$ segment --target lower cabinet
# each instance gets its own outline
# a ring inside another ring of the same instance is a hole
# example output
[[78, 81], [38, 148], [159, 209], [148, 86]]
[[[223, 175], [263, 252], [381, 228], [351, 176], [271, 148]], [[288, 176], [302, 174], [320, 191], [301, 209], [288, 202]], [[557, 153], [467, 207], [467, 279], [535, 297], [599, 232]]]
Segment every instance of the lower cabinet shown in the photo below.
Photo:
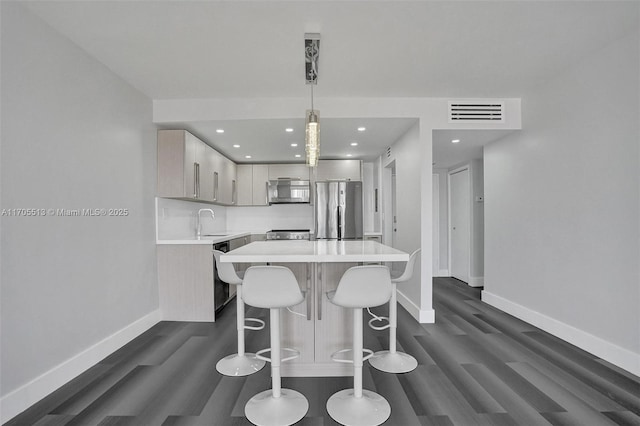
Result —
[[304, 315], [298, 316], [286, 310], [282, 310], [281, 323], [283, 346], [299, 350], [301, 354], [299, 358], [282, 364], [282, 371], [284, 376], [297, 376], [314, 375], [318, 376], [349, 375], [352, 370], [352, 365], [331, 361], [331, 355], [336, 351], [352, 347], [352, 324], [353, 320], [351, 311], [332, 304], [328, 299], [326, 293], [336, 289], [339, 281], [346, 270], [358, 263], [332, 263], [315, 265], [296, 263], [284, 263], [280, 265], [290, 268], [294, 273], [302, 290], [306, 293], [304, 302], [290, 309]]
[[277, 265], [284, 266], [292, 270], [297, 280], [301, 290], [305, 296], [305, 300], [300, 304], [289, 308], [293, 311], [304, 316], [299, 316], [285, 309], [281, 309], [281, 327], [282, 347], [295, 349], [300, 351], [300, 357], [282, 364], [285, 370], [287, 364], [297, 365], [302, 364], [313, 364], [315, 360], [314, 349], [314, 339], [309, 337], [314, 335], [314, 310], [312, 304], [313, 295], [310, 292], [309, 271], [306, 263], [288, 263], [278, 264], [274, 263], [271, 265]]
[[205, 321], [210, 322], [215, 320], [214, 281], [214, 261], [211, 244], [199, 245], [157, 245], [159, 297], [160, 308], [164, 320], [175, 321]]

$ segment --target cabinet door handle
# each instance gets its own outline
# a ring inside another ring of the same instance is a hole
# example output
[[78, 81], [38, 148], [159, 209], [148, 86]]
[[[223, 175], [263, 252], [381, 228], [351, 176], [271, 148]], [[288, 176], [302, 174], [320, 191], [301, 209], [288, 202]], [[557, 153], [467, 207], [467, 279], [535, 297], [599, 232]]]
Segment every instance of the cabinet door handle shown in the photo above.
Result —
[[232, 180], [232, 204], [234, 204], [234, 206], [237, 202], [237, 187], [236, 180]]
[[218, 172], [214, 172], [214, 188], [213, 201], [217, 201], [218, 197], [218, 183], [219, 181], [218, 176]]
[[265, 205], [269, 205], [269, 182], [265, 182], [266, 190], [266, 192]]
[[312, 271], [314, 267], [312, 263], [306, 263], [307, 281], [306, 302], [307, 315], [307, 319], [309, 322], [312, 318], [312, 296], [311, 290], [312, 288], [311, 283], [312, 275]]
[[200, 163], [194, 162], [194, 186], [193, 197], [195, 198], [199, 198], [200, 185], [199, 178], [199, 164]]
[[323, 264], [317, 264], [317, 271], [318, 271], [316, 284], [317, 294], [317, 319], [322, 321], [322, 301], [323, 291], [322, 272]]
[[194, 162], [193, 165], [193, 198], [197, 198], [197, 163]]

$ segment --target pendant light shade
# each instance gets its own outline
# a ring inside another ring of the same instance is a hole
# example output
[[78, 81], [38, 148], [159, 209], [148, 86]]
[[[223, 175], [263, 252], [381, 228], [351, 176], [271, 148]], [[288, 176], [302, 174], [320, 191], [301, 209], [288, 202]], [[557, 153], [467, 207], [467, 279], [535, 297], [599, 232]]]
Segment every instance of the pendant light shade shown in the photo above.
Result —
[[320, 133], [319, 112], [313, 108], [313, 85], [317, 84], [320, 34], [314, 33], [307, 33], [305, 36], [305, 75], [306, 83], [311, 85], [311, 109], [306, 111], [305, 130], [305, 141], [306, 163], [309, 167], [317, 167], [320, 151]]
[[306, 114], [305, 133], [306, 164], [310, 167], [316, 167], [318, 163], [320, 148], [320, 131], [319, 114], [317, 110], [307, 110]]

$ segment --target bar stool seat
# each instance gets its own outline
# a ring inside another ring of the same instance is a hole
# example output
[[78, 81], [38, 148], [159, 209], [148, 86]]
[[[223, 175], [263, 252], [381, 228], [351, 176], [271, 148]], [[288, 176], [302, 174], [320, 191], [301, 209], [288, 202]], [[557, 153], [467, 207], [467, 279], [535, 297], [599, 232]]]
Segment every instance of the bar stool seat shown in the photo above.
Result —
[[[389, 317], [375, 317], [369, 322], [369, 326], [376, 330], [380, 330], [389, 328], [389, 350], [379, 351], [373, 354], [369, 361], [370, 365], [381, 371], [391, 373], [404, 373], [412, 371], [417, 367], [418, 363], [414, 357], [408, 354], [396, 350], [397, 318], [397, 284], [408, 281], [412, 277], [416, 259], [421, 250], [420, 248], [412, 252], [403, 272], [397, 276], [391, 278], [392, 288], [391, 298], [389, 304]], [[385, 319], [389, 321], [386, 326], [378, 327], [372, 324], [375, 320]]]
[[[246, 271], [243, 283], [245, 303], [251, 306], [270, 309], [270, 348], [257, 352], [257, 358], [271, 362], [272, 388], [254, 395], [245, 405], [245, 417], [254, 424], [260, 426], [282, 426], [291, 425], [302, 419], [307, 413], [309, 406], [307, 398], [298, 391], [281, 388], [281, 363], [298, 357], [299, 353], [296, 349], [281, 348], [280, 333], [280, 308], [288, 308], [304, 301], [304, 297], [297, 281], [290, 269], [280, 266], [252, 266]], [[280, 358], [283, 351], [293, 354], [284, 358]], [[269, 359], [261, 355], [268, 351], [272, 354]]]
[[[389, 301], [391, 294], [391, 284], [389, 270], [386, 266], [377, 265], [355, 266], [347, 270], [342, 277], [335, 292], [329, 296], [332, 304], [353, 310], [353, 346], [354, 388], [342, 390], [330, 396], [326, 404], [327, 410], [332, 419], [344, 425], [359, 426], [373, 426], [381, 424], [387, 420], [391, 413], [391, 407], [385, 398], [374, 392], [362, 388], [362, 373], [363, 361], [370, 356], [371, 351], [363, 349], [363, 308], [381, 305]], [[332, 355], [335, 361], [345, 362], [345, 360], [339, 360], [334, 357], [346, 350], [341, 350]], [[367, 357], [363, 357], [363, 351], [370, 353]]]
[[264, 360], [258, 359], [254, 353], [245, 353], [245, 343], [244, 330], [262, 330], [265, 326], [265, 322], [256, 318], [245, 318], [243, 295], [243, 274], [236, 271], [231, 263], [224, 263], [220, 262], [220, 256], [224, 253], [217, 250], [213, 250], [217, 270], [221, 280], [230, 285], [236, 285], [236, 293], [237, 319], [236, 323], [237, 333], [237, 353], [229, 355], [219, 360], [216, 365], [216, 369], [220, 374], [237, 377], [249, 375], [261, 370], [266, 364]]

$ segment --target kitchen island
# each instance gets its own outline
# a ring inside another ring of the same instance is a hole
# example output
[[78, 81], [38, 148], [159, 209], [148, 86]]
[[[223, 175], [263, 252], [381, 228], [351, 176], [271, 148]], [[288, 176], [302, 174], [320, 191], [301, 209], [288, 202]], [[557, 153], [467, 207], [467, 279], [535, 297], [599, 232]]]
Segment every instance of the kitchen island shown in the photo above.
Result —
[[300, 357], [282, 365], [282, 376], [343, 376], [352, 375], [353, 369], [351, 365], [332, 361], [330, 355], [339, 350], [351, 347], [352, 335], [352, 318], [348, 310], [335, 306], [328, 301], [326, 293], [336, 289], [342, 274], [350, 267], [365, 263], [406, 262], [410, 254], [374, 241], [352, 240], [343, 241], [325, 240], [316, 241], [258, 241], [233, 250], [221, 256], [221, 262], [240, 263], [264, 263], [287, 266], [294, 272], [301, 288], [305, 293], [305, 301], [291, 309], [303, 315], [297, 315], [284, 311], [281, 317], [282, 346], [300, 350]]

